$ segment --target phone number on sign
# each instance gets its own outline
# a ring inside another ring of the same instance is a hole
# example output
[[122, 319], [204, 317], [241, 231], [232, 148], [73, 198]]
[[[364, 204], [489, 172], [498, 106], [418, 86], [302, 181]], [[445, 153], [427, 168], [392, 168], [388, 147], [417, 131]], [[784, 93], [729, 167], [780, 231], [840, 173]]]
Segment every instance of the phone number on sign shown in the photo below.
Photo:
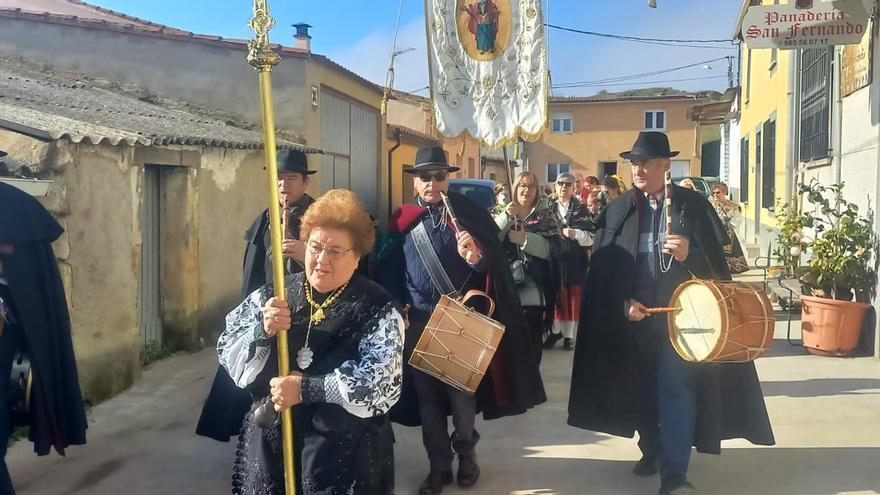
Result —
[[782, 40], [781, 46], [789, 47], [800, 46], [800, 47], [807, 46], [826, 46], [830, 45], [829, 39], [801, 39], [797, 40], [793, 39]]

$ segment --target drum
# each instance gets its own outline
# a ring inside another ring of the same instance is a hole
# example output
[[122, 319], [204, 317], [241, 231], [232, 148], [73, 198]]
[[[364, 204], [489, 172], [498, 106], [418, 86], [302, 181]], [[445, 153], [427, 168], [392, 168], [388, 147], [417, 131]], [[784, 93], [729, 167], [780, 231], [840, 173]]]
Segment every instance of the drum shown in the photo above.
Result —
[[491, 298], [483, 292], [471, 290], [460, 301], [442, 295], [410, 357], [409, 363], [416, 368], [463, 392], [474, 394], [482, 380], [504, 333], [504, 326], [479, 312], [464, 305], [474, 297], [482, 297], [489, 301], [488, 315], [493, 314], [495, 305]]
[[768, 351], [772, 343], [775, 324], [775, 316], [770, 302], [765, 293], [741, 282], [724, 282], [695, 279], [685, 282], [678, 287], [672, 296], [670, 306], [679, 309], [669, 313], [668, 318], [670, 339], [676, 351], [684, 360], [692, 362], [746, 362], [754, 360]]

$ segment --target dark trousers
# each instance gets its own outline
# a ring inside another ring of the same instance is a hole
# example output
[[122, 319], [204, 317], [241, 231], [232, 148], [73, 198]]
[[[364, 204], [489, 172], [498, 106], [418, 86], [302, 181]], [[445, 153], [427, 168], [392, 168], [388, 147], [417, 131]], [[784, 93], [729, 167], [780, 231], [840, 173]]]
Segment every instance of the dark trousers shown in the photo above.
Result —
[[[452, 469], [453, 452], [463, 456], [474, 455], [479, 435], [474, 429], [477, 405], [475, 396], [469, 395], [443, 383], [439, 380], [418, 370], [413, 370], [413, 384], [418, 398], [422, 429], [423, 442], [430, 461], [431, 471], [444, 471]], [[450, 410], [452, 414], [452, 421], [455, 429], [451, 438], [448, 432], [447, 416]]]
[[[656, 457], [659, 462], [661, 477], [664, 483], [674, 485], [685, 481], [693, 444], [696, 419], [696, 388], [693, 365], [686, 362], [678, 356], [668, 338], [666, 321], [665, 317], [650, 317], [636, 329], [637, 334], [636, 341], [639, 348], [643, 403], [640, 410], [639, 427], [639, 446], [645, 456]], [[638, 335], [639, 330], [644, 330], [646, 334]]]
[[541, 363], [543, 350], [543, 342], [547, 329], [544, 318], [545, 312], [545, 308], [541, 307], [523, 307], [523, 316], [530, 338], [532, 350], [536, 361], [539, 365]]
[[21, 337], [21, 330], [15, 325], [6, 324], [0, 336], [0, 495], [14, 495], [15, 491], [5, 461], [5, 456], [7, 452], [7, 446], [12, 430], [9, 402], [9, 385], [12, 365]]

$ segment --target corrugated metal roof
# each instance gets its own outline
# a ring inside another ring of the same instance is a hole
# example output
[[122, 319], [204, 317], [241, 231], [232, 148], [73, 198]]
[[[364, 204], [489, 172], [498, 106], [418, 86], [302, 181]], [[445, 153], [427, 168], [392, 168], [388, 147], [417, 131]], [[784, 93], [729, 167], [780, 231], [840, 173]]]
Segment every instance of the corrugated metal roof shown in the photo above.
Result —
[[[51, 68], [34, 66], [17, 60], [0, 59], [0, 127], [46, 139], [67, 139], [76, 143], [84, 141], [96, 144], [158, 146], [177, 144], [212, 146], [243, 149], [262, 148], [262, 135], [258, 130], [245, 127], [244, 121], [219, 111], [175, 100], [162, 99], [143, 93], [139, 95], [131, 86], [123, 89], [110, 82], [90, 79], [82, 75], [56, 71]], [[279, 137], [278, 148], [296, 148], [311, 152], [321, 151]]]

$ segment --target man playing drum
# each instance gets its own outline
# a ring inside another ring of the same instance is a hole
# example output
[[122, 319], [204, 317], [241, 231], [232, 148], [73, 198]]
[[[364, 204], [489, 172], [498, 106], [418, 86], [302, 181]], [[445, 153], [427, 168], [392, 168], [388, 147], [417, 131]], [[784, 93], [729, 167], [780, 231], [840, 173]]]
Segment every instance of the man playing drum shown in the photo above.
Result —
[[[474, 428], [476, 412], [481, 409], [485, 420], [524, 412], [529, 408], [546, 400], [539, 373], [521, 317], [520, 305], [499, 239], [497, 228], [486, 210], [461, 195], [449, 193], [450, 212], [442, 199], [449, 189], [448, 174], [460, 169], [449, 165], [443, 147], [420, 148], [416, 156], [416, 164], [404, 170], [414, 176], [413, 183], [418, 195], [414, 203], [402, 205], [391, 217], [388, 234], [380, 246], [377, 254], [376, 277], [400, 306], [408, 305], [410, 326], [405, 335], [404, 355], [408, 361], [442, 293], [455, 297], [472, 289], [484, 290], [497, 302], [495, 318], [507, 328], [492, 362], [475, 395], [460, 391], [421, 371], [405, 366], [402, 398], [392, 411], [392, 421], [411, 426], [421, 424], [424, 444], [430, 461], [430, 473], [418, 489], [421, 495], [439, 494], [445, 485], [451, 484], [453, 454], [459, 457], [457, 480], [460, 486], [474, 486], [480, 473], [476, 460], [475, 447], [479, 436]], [[455, 430], [450, 438], [447, 428], [447, 417], [451, 411]], [[452, 292], [439, 286], [447, 283], [453, 287]], [[439, 263], [430, 262], [431, 253]]]
[[[642, 457], [633, 470], [636, 475], [649, 476], [661, 471], [660, 495], [696, 493], [686, 478], [692, 445], [701, 452], [720, 453], [720, 440], [739, 436], [762, 446], [775, 443], [753, 363], [687, 363], [677, 355], [670, 341], [666, 314], [649, 315], [648, 308], [667, 306], [675, 289], [693, 276], [724, 281], [730, 277], [721, 247], [726, 237], [714, 211], [705, 198], [693, 191], [671, 185], [672, 208], [664, 208], [664, 177], [676, 152], [670, 151], [668, 137], [660, 132], [642, 132], [631, 150], [620, 155], [631, 162], [634, 187], [612, 203], [600, 215], [585, 292], [583, 315], [578, 332], [569, 407], [569, 425], [631, 438], [637, 430]], [[671, 235], [666, 235], [666, 215], [671, 215]]]

